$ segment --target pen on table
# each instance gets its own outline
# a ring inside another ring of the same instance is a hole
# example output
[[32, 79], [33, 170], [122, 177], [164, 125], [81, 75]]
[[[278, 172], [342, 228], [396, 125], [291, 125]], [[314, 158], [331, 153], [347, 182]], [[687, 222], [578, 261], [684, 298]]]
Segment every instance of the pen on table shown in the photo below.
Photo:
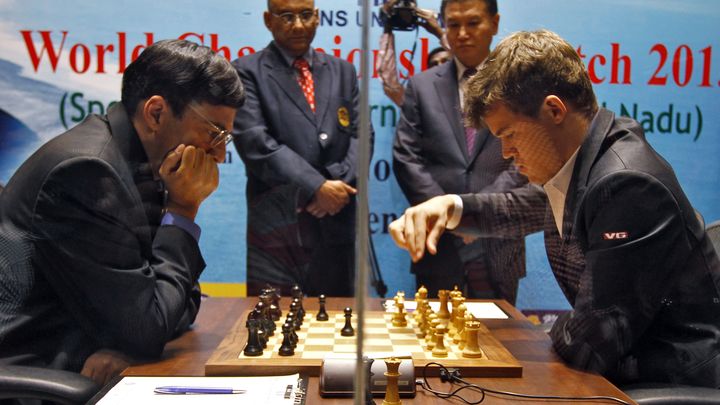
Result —
[[155, 388], [153, 392], [160, 394], [242, 394], [246, 392], [246, 390], [240, 389], [234, 389], [230, 387], [209, 387], [187, 386], [161, 386]]

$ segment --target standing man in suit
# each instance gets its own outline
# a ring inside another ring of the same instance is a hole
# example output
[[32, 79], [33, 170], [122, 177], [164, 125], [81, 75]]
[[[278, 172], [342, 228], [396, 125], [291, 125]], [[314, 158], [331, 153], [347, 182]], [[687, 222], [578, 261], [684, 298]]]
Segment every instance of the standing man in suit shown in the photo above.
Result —
[[[533, 183], [544, 185], [549, 202], [544, 228], [546, 247], [552, 270], [573, 310], [557, 319], [550, 333], [556, 352], [574, 367], [600, 372], [616, 384], [657, 381], [720, 388], [720, 263], [712, 245], [669, 164], [647, 143], [640, 123], [598, 107], [587, 72], [574, 47], [549, 31], [515, 33], [499, 43], [477, 75], [467, 83], [465, 112], [477, 126], [483, 121], [502, 142], [504, 155], [512, 158]], [[496, 199], [492, 204], [482, 194], [461, 195], [459, 207], [454, 201], [457, 196], [440, 196], [407, 211], [404, 218], [391, 224], [391, 235], [415, 257], [437, 250], [437, 238], [453, 218], [461, 215], [481, 233], [521, 229], [511, 225], [513, 220], [533, 226], [535, 218], [528, 220], [512, 199]], [[507, 220], [493, 229], [498, 213]]]
[[352, 65], [340, 59], [315, 51], [311, 46], [319, 21], [319, 13], [312, 0], [269, 0], [264, 22], [274, 39], [264, 50], [233, 62], [246, 88], [248, 102], [236, 113], [236, 147], [246, 166], [248, 218], [247, 239], [247, 276], [248, 294], [255, 295], [267, 284], [278, 286], [286, 293], [293, 284], [299, 284], [307, 295], [352, 296], [354, 290], [355, 190], [358, 143], [358, 111], [359, 95], [356, 71]]
[[0, 195], [0, 364], [28, 365], [81, 372], [101, 385], [124, 369], [131, 357], [159, 357], [166, 342], [186, 330], [194, 320], [200, 305], [199, 277], [205, 265], [198, 246], [200, 227], [193, 222], [201, 204], [218, 186], [218, 163], [223, 161], [236, 109], [243, 101], [242, 83], [230, 63], [207, 48], [184, 40], [161, 41], [150, 46], [124, 71], [121, 102], [110, 107], [106, 116], [91, 115], [79, 125], [42, 146], [16, 172]]
[[[500, 18], [496, 0], [443, 0], [441, 10], [446, 27], [447, 40], [454, 54], [453, 60], [415, 76], [409, 81], [393, 147], [393, 167], [397, 180], [410, 204], [416, 205], [438, 195], [477, 192], [501, 192], [522, 188], [526, 181], [502, 155], [499, 141], [491, 136], [488, 131], [464, 127], [461, 111], [464, 99], [460, 87], [488, 55], [493, 37], [497, 32]], [[439, 253], [413, 263], [410, 270], [415, 274], [417, 286], [424, 285], [433, 296], [440, 289], [451, 289], [456, 285], [464, 287], [467, 296], [477, 298], [503, 298], [514, 304], [519, 280], [525, 275], [524, 242], [522, 238], [507, 239], [479, 238], [467, 245], [460, 236], [448, 233], [439, 240]]]

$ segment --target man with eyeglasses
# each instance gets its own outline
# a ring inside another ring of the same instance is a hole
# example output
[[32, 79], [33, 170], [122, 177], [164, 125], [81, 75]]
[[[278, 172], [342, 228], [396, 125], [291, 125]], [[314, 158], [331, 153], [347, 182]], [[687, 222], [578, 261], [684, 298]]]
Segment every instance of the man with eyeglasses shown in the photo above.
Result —
[[319, 22], [319, 13], [312, 0], [269, 0], [264, 21], [274, 40], [262, 51], [233, 62], [243, 81], [248, 95], [247, 103], [238, 111], [235, 122], [235, 145], [246, 166], [248, 218], [247, 239], [247, 286], [249, 295], [256, 295], [269, 283], [287, 293], [292, 285], [299, 284], [307, 295], [352, 296], [354, 289], [355, 191], [358, 140], [358, 114], [359, 94], [355, 67], [345, 61], [316, 51], [311, 47]]
[[201, 204], [218, 186], [218, 163], [223, 162], [235, 114], [244, 99], [242, 83], [230, 63], [207, 48], [184, 40], [161, 41], [149, 47], [124, 71], [121, 102], [112, 105], [105, 116], [92, 115], [72, 129], [46, 143], [19, 168], [0, 195], [0, 364], [27, 365], [80, 372], [102, 385], [121, 371], [131, 359], [159, 356], [166, 342], [187, 329], [194, 320], [200, 305], [199, 277], [205, 265], [198, 244], [201, 229], [193, 222]]
[[[544, 207], [542, 191], [539, 187], [526, 186], [527, 180], [520, 175], [510, 161], [503, 158], [499, 141], [493, 138], [487, 130], [478, 130], [465, 126], [461, 112], [463, 104], [462, 84], [469, 78], [490, 52], [490, 46], [499, 26], [500, 17], [496, 0], [444, 0], [441, 4], [441, 12], [445, 25], [446, 37], [454, 57], [450, 62], [428, 70], [411, 78], [407, 87], [393, 146], [393, 169], [399, 184], [412, 207], [435, 196], [451, 193], [484, 193], [507, 192], [519, 199], [540, 200], [539, 206]], [[440, 238], [438, 254], [412, 258], [411, 272], [415, 274], [417, 286], [424, 285], [433, 296], [440, 289], [451, 289], [456, 285], [465, 291], [466, 296], [474, 298], [502, 298], [515, 304], [520, 277], [525, 275], [525, 249], [523, 237], [503, 238], [483, 237], [471, 241], [459, 234], [447, 233]]]

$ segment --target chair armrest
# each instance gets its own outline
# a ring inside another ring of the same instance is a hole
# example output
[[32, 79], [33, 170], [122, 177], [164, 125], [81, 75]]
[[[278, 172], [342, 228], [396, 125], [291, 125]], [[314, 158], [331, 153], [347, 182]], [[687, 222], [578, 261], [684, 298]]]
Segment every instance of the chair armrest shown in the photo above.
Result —
[[0, 365], [0, 398], [30, 398], [54, 401], [63, 404], [84, 404], [100, 389], [93, 380], [76, 373], [60, 370], [24, 366]]
[[700, 387], [679, 385], [661, 384], [639, 384], [621, 387], [622, 391], [634, 400], [640, 405], [720, 405], [720, 390], [706, 387]]

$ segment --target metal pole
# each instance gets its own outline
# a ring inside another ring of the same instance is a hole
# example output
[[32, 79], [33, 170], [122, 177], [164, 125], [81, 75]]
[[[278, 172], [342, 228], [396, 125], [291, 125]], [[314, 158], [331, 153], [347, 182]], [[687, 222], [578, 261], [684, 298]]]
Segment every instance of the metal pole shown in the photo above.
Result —
[[355, 391], [354, 404], [359, 405], [365, 405], [366, 380], [366, 374], [363, 369], [363, 345], [364, 337], [365, 301], [368, 291], [367, 287], [369, 267], [368, 263], [369, 253], [368, 244], [369, 240], [368, 215], [368, 189], [370, 154], [369, 84], [370, 75], [368, 70], [370, 10], [368, 0], [360, 0], [362, 28], [359, 89], [360, 93], [359, 118], [359, 145], [357, 183], [356, 245], [356, 256], [355, 311], [357, 315]]

